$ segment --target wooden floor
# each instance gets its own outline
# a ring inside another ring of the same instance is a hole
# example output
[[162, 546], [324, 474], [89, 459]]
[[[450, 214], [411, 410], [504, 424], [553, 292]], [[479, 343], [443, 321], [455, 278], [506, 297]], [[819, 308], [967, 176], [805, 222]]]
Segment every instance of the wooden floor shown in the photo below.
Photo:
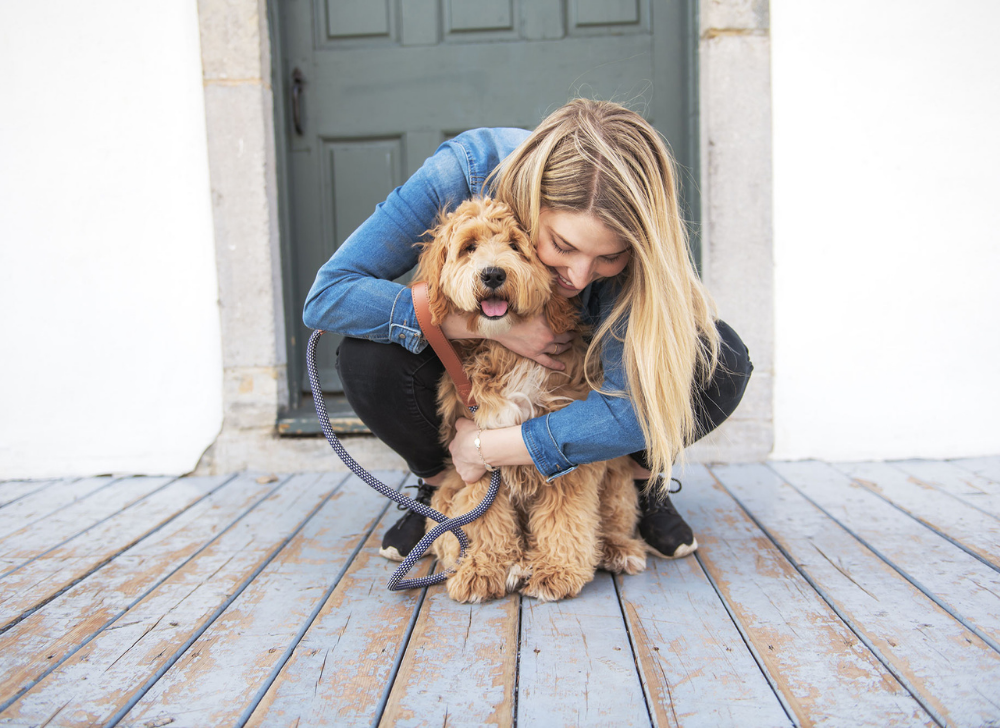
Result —
[[[827, 726], [1000, 725], [1000, 457], [954, 461], [919, 461], [878, 464], [779, 463], [687, 468], [676, 504], [694, 528], [702, 546], [695, 556], [674, 562], [657, 559], [639, 576], [616, 578], [603, 572], [575, 599], [546, 604], [514, 595], [482, 606], [452, 603], [440, 588], [390, 594], [384, 587], [394, 567], [377, 555], [377, 544], [399, 512], [354, 476], [305, 474], [270, 477], [247, 473], [213, 478], [136, 477], [0, 482], [0, 725], [29, 726], [482, 726]], [[386, 483], [413, 482], [402, 472], [379, 473]]]

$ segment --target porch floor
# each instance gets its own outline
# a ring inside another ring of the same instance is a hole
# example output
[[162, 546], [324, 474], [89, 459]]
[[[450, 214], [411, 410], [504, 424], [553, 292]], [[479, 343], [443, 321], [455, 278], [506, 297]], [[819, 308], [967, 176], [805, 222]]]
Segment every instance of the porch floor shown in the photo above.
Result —
[[[579, 597], [552, 604], [515, 596], [475, 606], [452, 603], [441, 586], [402, 594], [384, 588], [395, 565], [377, 556], [378, 543], [399, 512], [357, 478], [338, 473], [267, 476], [98, 478], [0, 482], [0, 725], [29, 726], [415, 726], [419, 725], [776, 726], [1000, 725], [1000, 456], [965, 460], [835, 464], [817, 462], [687, 467], [675, 503], [694, 528], [701, 546], [695, 556], [677, 561], [652, 559], [643, 575], [617, 578], [600, 571]], [[401, 485], [414, 479], [403, 472], [382, 472], [383, 481]]]

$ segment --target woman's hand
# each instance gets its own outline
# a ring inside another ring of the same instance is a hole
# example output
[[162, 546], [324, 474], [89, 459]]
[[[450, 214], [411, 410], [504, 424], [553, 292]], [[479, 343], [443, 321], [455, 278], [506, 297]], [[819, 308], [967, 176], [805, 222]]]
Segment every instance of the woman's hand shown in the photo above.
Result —
[[[513, 325], [507, 333], [492, 338], [512, 351], [549, 368], [560, 371], [565, 370], [565, 364], [551, 357], [561, 354], [566, 351], [578, 334], [570, 332], [556, 335], [550, 327], [544, 313], [533, 318], [525, 320]], [[464, 315], [449, 313], [441, 324], [442, 331], [449, 340], [471, 338], [482, 338], [481, 334], [471, 331]]]
[[474, 443], [479, 429], [473, 421], [463, 418], [459, 418], [456, 423], [456, 435], [448, 446], [454, 464], [458, 473], [465, 483], [478, 482], [487, 472], [483, 461]]
[[578, 334], [571, 332], [555, 334], [550, 327], [544, 312], [535, 317], [516, 324], [506, 333], [493, 338], [511, 351], [533, 360], [546, 367], [560, 371], [565, 370], [565, 364], [551, 357], [565, 352], [570, 346], [573, 340]]

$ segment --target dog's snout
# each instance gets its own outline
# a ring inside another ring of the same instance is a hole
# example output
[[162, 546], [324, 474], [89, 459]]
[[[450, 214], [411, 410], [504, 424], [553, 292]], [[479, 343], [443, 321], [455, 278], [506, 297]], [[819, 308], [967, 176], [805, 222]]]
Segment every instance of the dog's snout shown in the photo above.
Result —
[[506, 271], [501, 268], [495, 267], [490, 267], [482, 270], [480, 276], [482, 281], [486, 287], [492, 290], [501, 286], [505, 281], [507, 276]]

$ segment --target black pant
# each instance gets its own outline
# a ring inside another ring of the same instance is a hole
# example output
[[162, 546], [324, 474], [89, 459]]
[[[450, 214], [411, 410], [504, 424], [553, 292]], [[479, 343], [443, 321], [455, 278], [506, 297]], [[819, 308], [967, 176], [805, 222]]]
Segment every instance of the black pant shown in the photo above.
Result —
[[[362, 339], [345, 338], [338, 349], [337, 366], [347, 399], [355, 412], [376, 436], [405, 459], [411, 472], [420, 477], [430, 477], [442, 471], [448, 452], [439, 440], [440, 419], [437, 414], [436, 401], [438, 383], [444, 371], [443, 365], [429, 345], [419, 354], [414, 354], [398, 345], [377, 343]], [[719, 365], [708, 387], [698, 390], [695, 406], [698, 439], [719, 426], [735, 409], [741, 400], [753, 367], [746, 348], [739, 336], [724, 322], [718, 320], [717, 325], [721, 338]], [[648, 467], [644, 451], [631, 454], [641, 464]]]

